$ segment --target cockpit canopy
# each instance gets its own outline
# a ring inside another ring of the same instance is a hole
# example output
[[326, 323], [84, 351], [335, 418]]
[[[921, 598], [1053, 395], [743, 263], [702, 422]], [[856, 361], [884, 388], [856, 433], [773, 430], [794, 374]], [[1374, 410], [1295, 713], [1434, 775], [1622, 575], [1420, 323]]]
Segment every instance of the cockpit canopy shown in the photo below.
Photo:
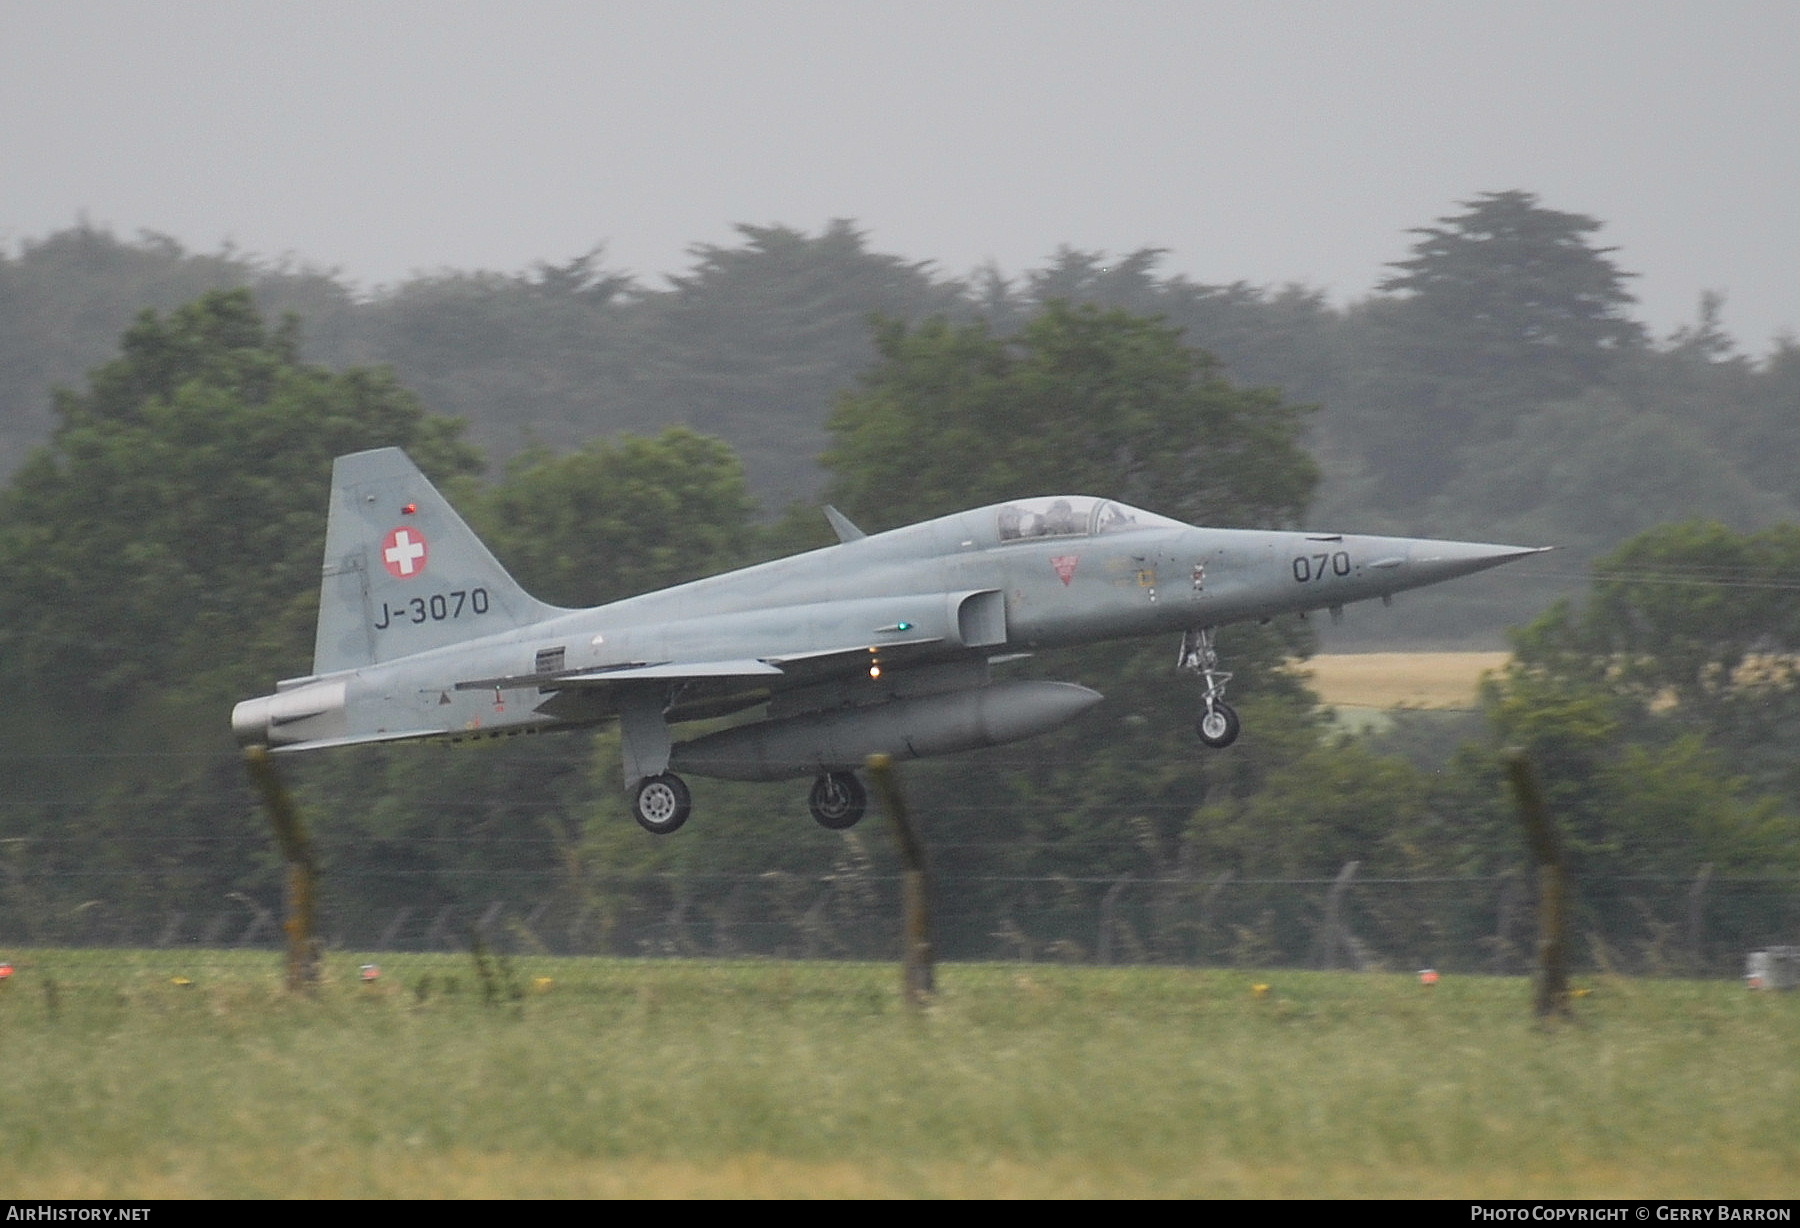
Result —
[[1142, 528], [1181, 528], [1179, 522], [1112, 501], [1083, 496], [1062, 496], [1018, 500], [996, 508], [998, 540], [1003, 543], [1020, 540], [1089, 536]]

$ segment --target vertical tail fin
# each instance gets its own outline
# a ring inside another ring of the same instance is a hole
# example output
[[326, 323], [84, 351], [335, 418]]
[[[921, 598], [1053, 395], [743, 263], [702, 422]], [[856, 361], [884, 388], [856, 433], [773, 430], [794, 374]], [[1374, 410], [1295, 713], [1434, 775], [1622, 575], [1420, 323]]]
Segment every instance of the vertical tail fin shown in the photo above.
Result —
[[339, 457], [334, 464], [313, 670], [315, 675], [361, 667], [535, 623], [564, 612], [531, 598], [507, 573], [456, 512], [399, 448], [385, 448]]

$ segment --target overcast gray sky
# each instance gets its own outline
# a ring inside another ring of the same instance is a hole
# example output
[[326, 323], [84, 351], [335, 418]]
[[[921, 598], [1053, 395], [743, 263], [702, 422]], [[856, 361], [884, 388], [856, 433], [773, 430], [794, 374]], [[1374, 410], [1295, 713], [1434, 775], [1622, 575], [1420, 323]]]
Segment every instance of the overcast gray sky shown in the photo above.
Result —
[[332, 267], [369, 286], [440, 267], [514, 270], [606, 244], [611, 264], [651, 277], [684, 268], [690, 243], [731, 243], [733, 222], [779, 222], [814, 231], [831, 217], [856, 218], [876, 247], [962, 273], [987, 260], [1017, 272], [1064, 243], [1091, 249], [1170, 248], [1169, 267], [1204, 281], [1306, 282], [1342, 298], [1366, 293], [1421, 226], [1481, 190], [1527, 189], [1551, 207], [1597, 216], [1659, 334], [1690, 318], [1702, 289], [1727, 293], [1726, 326], [1752, 353], [1800, 323], [1800, 3], [1795, 0], [1343, 0], [1335, 2], [904, 0], [429, 3], [343, 0], [121, 3], [0, 0], [0, 239], [18, 243], [87, 218], [127, 234], [151, 228], [205, 250], [222, 244]]

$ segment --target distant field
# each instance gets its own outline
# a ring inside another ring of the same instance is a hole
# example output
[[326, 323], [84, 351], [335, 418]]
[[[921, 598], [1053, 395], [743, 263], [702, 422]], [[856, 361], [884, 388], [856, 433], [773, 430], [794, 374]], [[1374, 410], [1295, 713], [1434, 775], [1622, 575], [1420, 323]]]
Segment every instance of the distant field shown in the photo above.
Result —
[[920, 1019], [901, 1009], [893, 967], [863, 964], [535, 959], [480, 970], [469, 956], [389, 956], [380, 982], [357, 984], [358, 956], [335, 955], [317, 1000], [291, 1000], [278, 990], [274, 956], [239, 952], [6, 952], [20, 969], [0, 990], [0, 1196], [15, 1198], [254, 1196], [1044, 1196], [1793, 1197], [1800, 1189], [1800, 995], [1752, 994], [1733, 982], [1597, 980], [1579, 1004], [1580, 1024], [1541, 1032], [1529, 1022], [1525, 981], [1452, 976], [1431, 990], [1399, 975], [1006, 965], [945, 966], [939, 1003]]
[[1312, 675], [1312, 685], [1328, 706], [1384, 709], [1397, 707], [1426, 708], [1470, 708], [1476, 705], [1478, 683], [1483, 673], [1500, 670], [1510, 658], [1510, 653], [1501, 652], [1383, 653], [1320, 655], [1305, 663], [1305, 670]]

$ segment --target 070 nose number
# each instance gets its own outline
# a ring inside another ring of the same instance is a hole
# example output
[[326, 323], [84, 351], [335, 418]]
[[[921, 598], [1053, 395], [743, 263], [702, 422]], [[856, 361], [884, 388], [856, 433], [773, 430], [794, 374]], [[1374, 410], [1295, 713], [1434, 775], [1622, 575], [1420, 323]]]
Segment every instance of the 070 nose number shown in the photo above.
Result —
[[1294, 579], [1301, 583], [1323, 580], [1328, 574], [1343, 577], [1352, 574], [1352, 565], [1349, 553], [1342, 551], [1294, 557], [1292, 568]]

